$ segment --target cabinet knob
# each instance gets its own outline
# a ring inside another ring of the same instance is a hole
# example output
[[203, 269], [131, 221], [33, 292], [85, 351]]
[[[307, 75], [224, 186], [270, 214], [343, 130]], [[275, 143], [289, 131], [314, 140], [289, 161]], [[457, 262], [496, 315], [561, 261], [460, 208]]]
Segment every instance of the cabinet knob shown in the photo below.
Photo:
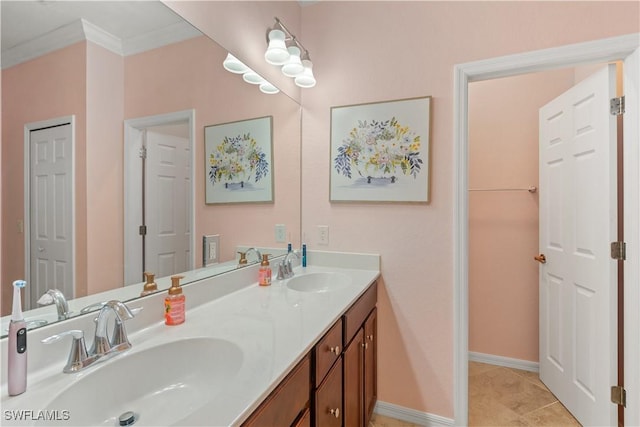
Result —
[[365, 350], [368, 349], [368, 343], [363, 343], [361, 344], [362, 346]]
[[333, 347], [329, 347], [329, 351], [335, 354], [335, 355], [339, 355], [340, 353], [340, 346], [337, 346]]
[[374, 337], [374, 335], [372, 334], [370, 335], [368, 335], [367, 338], [368, 340], [373, 341]]
[[340, 414], [340, 412], [339, 408], [335, 408], [337, 409], [331, 409], [329, 410], [330, 414], [334, 416], [335, 418], [339, 418]]

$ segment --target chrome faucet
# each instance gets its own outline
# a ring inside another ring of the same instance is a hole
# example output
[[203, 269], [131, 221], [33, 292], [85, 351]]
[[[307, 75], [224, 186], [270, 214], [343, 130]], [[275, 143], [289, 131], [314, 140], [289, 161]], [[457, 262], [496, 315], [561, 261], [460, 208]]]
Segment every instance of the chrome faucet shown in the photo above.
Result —
[[292, 265], [290, 257], [293, 256], [300, 261], [300, 257], [296, 251], [291, 251], [286, 254], [283, 260], [278, 266], [278, 271], [276, 279], [281, 280], [292, 277], [294, 274]]
[[42, 305], [46, 305], [55, 304], [57, 309], [58, 320], [64, 320], [68, 318], [71, 313], [69, 310], [67, 301], [64, 295], [60, 290], [56, 289], [50, 289], [38, 300], [38, 304]]
[[[96, 320], [95, 336], [90, 353], [101, 357], [110, 354], [116, 353], [131, 348], [131, 344], [128, 340], [123, 321], [131, 319], [135, 316], [128, 307], [123, 303], [116, 300], [108, 301], [101, 309]], [[115, 314], [115, 324], [111, 340], [108, 339], [107, 326], [108, 315], [111, 311]]]
[[[124, 327], [124, 321], [133, 318], [135, 313], [139, 312], [142, 308], [130, 310], [123, 302], [113, 300], [108, 302], [102, 307], [98, 316], [95, 320], [96, 325], [96, 329], [94, 341], [91, 350], [87, 352], [83, 330], [70, 330], [44, 339], [40, 342], [47, 344], [59, 341], [62, 338], [69, 335], [73, 337], [72, 345], [66, 366], [63, 368], [63, 372], [68, 373], [77, 372], [101, 360], [104, 360], [110, 356], [130, 348], [132, 346], [127, 337], [126, 331]], [[109, 340], [107, 333], [108, 316], [111, 311], [115, 314], [115, 324], [111, 339]]]
[[262, 258], [262, 256], [259, 250], [253, 247], [250, 248], [245, 251], [245, 256], [248, 261], [248, 256], [250, 252], [254, 251], [257, 257], [257, 262], [260, 262]]

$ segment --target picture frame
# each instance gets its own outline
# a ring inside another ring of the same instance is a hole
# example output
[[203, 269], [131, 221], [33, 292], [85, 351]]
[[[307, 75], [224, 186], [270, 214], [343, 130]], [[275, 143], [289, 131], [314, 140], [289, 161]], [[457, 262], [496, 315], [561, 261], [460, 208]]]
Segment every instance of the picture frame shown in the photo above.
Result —
[[421, 97], [354, 105], [331, 107], [331, 145], [330, 202], [382, 202], [429, 203], [430, 172], [431, 96]]
[[266, 203], [273, 202], [273, 167], [272, 116], [263, 117], [220, 124], [205, 126], [204, 131], [205, 165], [205, 204], [252, 203]]

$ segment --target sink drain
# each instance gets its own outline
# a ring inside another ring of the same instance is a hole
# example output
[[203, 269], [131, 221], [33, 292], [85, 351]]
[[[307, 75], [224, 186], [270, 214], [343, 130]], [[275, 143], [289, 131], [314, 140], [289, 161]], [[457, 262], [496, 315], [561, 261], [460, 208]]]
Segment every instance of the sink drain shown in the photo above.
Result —
[[131, 411], [127, 411], [119, 416], [118, 421], [119, 419], [119, 426], [128, 426], [132, 425], [136, 422], [138, 417], [137, 417], [135, 413]]

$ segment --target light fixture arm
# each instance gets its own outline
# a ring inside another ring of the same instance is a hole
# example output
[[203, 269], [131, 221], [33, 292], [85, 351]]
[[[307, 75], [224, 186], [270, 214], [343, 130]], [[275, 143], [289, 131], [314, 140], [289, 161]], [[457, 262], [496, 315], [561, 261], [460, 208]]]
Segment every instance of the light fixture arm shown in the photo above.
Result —
[[266, 39], [268, 45], [269, 41], [269, 32], [274, 29], [279, 29], [285, 33], [285, 41], [288, 45], [292, 44], [297, 46], [303, 54], [301, 56], [302, 59], [310, 59], [308, 51], [292, 32], [286, 27], [278, 17], [274, 17], [276, 23], [273, 27], [267, 30]]

